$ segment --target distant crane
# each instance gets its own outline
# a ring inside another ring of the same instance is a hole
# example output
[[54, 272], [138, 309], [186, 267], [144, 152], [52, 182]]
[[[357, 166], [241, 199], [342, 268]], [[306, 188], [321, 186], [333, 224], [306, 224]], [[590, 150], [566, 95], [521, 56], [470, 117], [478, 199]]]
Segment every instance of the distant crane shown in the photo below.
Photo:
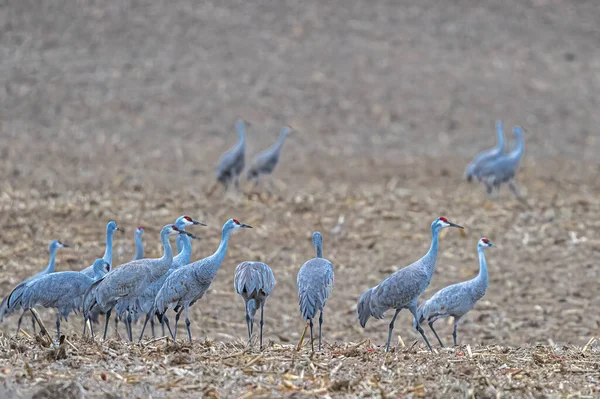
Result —
[[[245, 127], [249, 123], [243, 120], [238, 120], [236, 123], [236, 127], [238, 135], [238, 142], [221, 156], [218, 162], [217, 171], [217, 182], [222, 184], [226, 191], [233, 180], [236, 189], [239, 189], [239, 177], [245, 166], [245, 152], [246, 148]], [[208, 197], [212, 194], [217, 184], [215, 184], [209, 192]]]
[[135, 232], [135, 251], [134, 258], [131, 260], [136, 260], [144, 258], [144, 247], [142, 239], [144, 233], [144, 229], [142, 226], [138, 226]]
[[323, 312], [326, 302], [331, 294], [334, 286], [334, 272], [332, 263], [323, 257], [322, 252], [322, 236], [320, 232], [313, 232], [313, 241], [316, 251], [316, 257], [305, 262], [298, 272], [297, 283], [300, 310], [304, 320], [309, 321], [311, 338], [311, 348], [314, 353], [313, 330], [313, 319], [316, 315], [317, 311], [320, 311], [319, 320], [319, 341], [318, 350], [321, 351]]
[[497, 145], [491, 149], [486, 150], [478, 154], [468, 165], [465, 173], [466, 177], [469, 182], [475, 177], [480, 178], [479, 173], [482, 166], [489, 162], [493, 161], [504, 154], [505, 140], [503, 126], [502, 122], [498, 120], [496, 123]]
[[445, 347], [433, 327], [435, 321], [452, 316], [454, 320], [453, 335], [454, 345], [457, 346], [457, 334], [456, 336], [457, 325], [460, 319], [473, 308], [476, 303], [484, 296], [488, 287], [488, 271], [484, 253], [484, 249], [495, 245], [491, 241], [484, 237], [478, 241], [477, 248], [480, 266], [478, 276], [470, 280], [448, 286], [434, 294], [430, 299], [426, 301], [419, 307], [417, 320], [421, 325], [425, 320], [436, 337], [441, 347]]
[[478, 174], [486, 186], [488, 194], [491, 194], [494, 188], [499, 189], [502, 183], [507, 183], [511, 191], [519, 201], [530, 207], [526, 200], [522, 197], [518, 191], [514, 180], [524, 153], [524, 145], [523, 130], [520, 126], [515, 126], [512, 131], [517, 141], [516, 147], [510, 152], [494, 160], [483, 165]]
[[[230, 233], [241, 228], [253, 228], [250, 226], [242, 223], [235, 219], [230, 219], [223, 225], [222, 232], [222, 237], [219, 247], [213, 255], [189, 264], [174, 271], [169, 275], [155, 298], [154, 309], [161, 320], [168, 308], [174, 308], [177, 313], [174, 333], [172, 337], [175, 342], [176, 338], [177, 328], [177, 323], [183, 310], [185, 310], [186, 326], [190, 343], [192, 340], [189, 316], [189, 308], [198, 300], [203, 296], [210, 286], [226, 254]], [[149, 317], [147, 315], [142, 332], [141, 338]]]
[[255, 179], [255, 187], [259, 182], [260, 174], [268, 174], [270, 177], [270, 186], [273, 187], [273, 179], [272, 174], [279, 160], [281, 149], [286, 138], [292, 131], [291, 127], [287, 126], [281, 130], [279, 138], [273, 145], [256, 156], [252, 165], [248, 171], [247, 176], [248, 180]]
[[[88, 289], [84, 298], [84, 314], [87, 318], [92, 310], [97, 306], [100, 310], [106, 314], [104, 333], [103, 337], [106, 339], [109, 320], [113, 308], [119, 301], [137, 298], [153, 282], [159, 279], [170, 268], [173, 258], [172, 249], [169, 240], [169, 234], [187, 234], [193, 238], [192, 234], [180, 230], [170, 223], [162, 228], [160, 236], [163, 247], [163, 257], [156, 259], [142, 259], [128, 262], [106, 274], [103, 279], [96, 282]], [[128, 329], [130, 342], [132, 339], [130, 325]], [[86, 300], [91, 292], [93, 296], [90, 301]]]
[[[152, 310], [156, 296], [168, 276], [175, 270], [190, 263], [191, 251], [191, 239], [186, 235], [177, 235], [177, 242], [182, 241], [182, 248], [178, 255], [173, 258], [173, 261], [168, 271], [159, 279], [148, 286], [142, 295], [135, 300], [138, 308], [140, 312], [146, 314], [150, 319], [152, 333], [154, 337], [154, 314]], [[187, 226], [202, 224], [189, 216], [183, 215], [176, 220], [174, 224], [179, 229], [184, 231]], [[161, 320], [162, 331], [164, 336], [164, 324], [169, 322], [166, 317]]]
[[[389, 325], [389, 331], [385, 352], [389, 351], [390, 344], [395, 320], [402, 309], [408, 309], [417, 321], [417, 301], [428, 286], [435, 270], [438, 251], [438, 244], [439, 234], [442, 229], [447, 227], [464, 228], [456, 224], [450, 222], [444, 217], [440, 217], [431, 224], [432, 238], [430, 248], [426, 255], [417, 261], [393, 273], [379, 284], [363, 293], [359, 299], [357, 306], [357, 311], [361, 326], [364, 328], [370, 316], [381, 320], [388, 309], [395, 309], [395, 313]], [[431, 351], [431, 346], [419, 324], [414, 325]]]
[[[58, 240], [54, 240], [50, 242], [49, 247], [50, 258], [48, 264], [44, 270], [37, 274], [28, 278], [20, 283], [12, 290], [11, 294], [15, 296], [21, 295], [22, 291], [27, 283], [47, 274], [54, 273], [56, 256], [58, 249], [69, 246]], [[19, 308], [19, 304], [14, 301], [9, 301], [10, 295], [5, 297], [0, 305], [0, 321], [2, 321], [6, 315], [9, 315]], [[22, 310], [18, 322], [17, 336], [19, 333], [25, 310]], [[32, 315], [32, 323], [33, 329], [35, 332], [35, 321]]]
[[249, 343], [251, 343], [255, 315], [259, 307], [261, 311], [260, 320], [260, 336], [259, 340], [260, 344], [259, 348], [262, 350], [263, 342], [263, 321], [264, 305], [267, 299], [270, 295], [276, 282], [272, 271], [270, 267], [264, 263], [260, 262], [251, 262], [247, 261], [239, 264], [236, 268], [234, 276], [234, 287], [236, 291], [245, 300], [246, 316], [246, 321], [248, 329], [248, 335]]
[[15, 295], [14, 291], [10, 295], [20, 302], [24, 310], [29, 310], [34, 308], [38, 304], [48, 308], [53, 308], [57, 309], [56, 325], [58, 340], [60, 340], [60, 329], [61, 317], [66, 321], [71, 311], [75, 309], [75, 300], [85, 293], [91, 284], [103, 277], [107, 263], [104, 259], [100, 258], [93, 263], [94, 277], [91, 278], [81, 272], [75, 271], [68, 271], [52, 273], [41, 277], [26, 284], [20, 295]]

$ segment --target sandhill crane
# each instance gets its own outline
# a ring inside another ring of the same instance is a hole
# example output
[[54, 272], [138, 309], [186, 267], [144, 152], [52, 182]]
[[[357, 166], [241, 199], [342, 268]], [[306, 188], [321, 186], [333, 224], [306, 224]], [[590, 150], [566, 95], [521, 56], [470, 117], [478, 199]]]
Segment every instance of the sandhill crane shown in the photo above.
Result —
[[321, 350], [323, 311], [327, 300], [331, 294], [334, 286], [334, 272], [332, 263], [322, 256], [322, 235], [318, 232], [313, 232], [313, 241], [316, 251], [316, 257], [305, 262], [298, 272], [297, 283], [300, 311], [304, 320], [310, 322], [311, 347], [314, 353], [313, 332], [313, 319], [316, 315], [317, 311], [320, 311], [319, 320], [319, 342], [318, 349]]
[[[90, 312], [96, 306], [106, 314], [104, 333], [103, 337], [106, 339], [109, 320], [113, 307], [120, 301], [135, 298], [142, 294], [149, 285], [160, 278], [169, 268], [173, 259], [172, 249], [169, 240], [169, 235], [176, 234], [187, 234], [193, 238], [192, 234], [180, 230], [172, 224], [163, 227], [160, 233], [161, 242], [163, 246], [163, 257], [156, 259], [142, 259], [128, 262], [112, 270], [101, 279], [92, 285], [87, 291], [85, 297], [94, 294], [89, 302], [84, 297], [84, 315], [88, 316]], [[130, 341], [133, 339], [130, 334]]]
[[264, 263], [260, 262], [251, 262], [247, 261], [239, 264], [236, 268], [234, 276], [234, 287], [236, 291], [245, 300], [246, 316], [246, 321], [248, 329], [248, 334], [249, 343], [250, 345], [256, 311], [260, 308], [261, 312], [260, 319], [260, 330], [259, 347], [262, 351], [263, 335], [263, 323], [264, 304], [271, 293], [275, 284], [275, 279], [272, 271], [270, 267]]
[[[177, 235], [177, 242], [182, 241], [182, 248], [178, 255], [174, 257], [171, 265], [168, 271], [159, 279], [148, 286], [142, 295], [135, 299], [135, 303], [140, 313], [143, 313], [150, 317], [152, 333], [154, 337], [154, 319], [152, 309], [155, 297], [166, 279], [171, 272], [182, 266], [189, 264], [192, 250], [191, 245], [191, 239], [186, 235]], [[181, 230], [185, 231], [186, 226], [197, 225], [202, 224], [189, 216], [183, 215], [175, 221], [174, 225]], [[164, 318], [161, 322], [164, 336], [164, 323], [168, 322], [168, 318]], [[129, 303], [123, 303], [129, 307]]]
[[[395, 320], [402, 309], [408, 309], [417, 320], [417, 301], [428, 286], [435, 270], [438, 251], [438, 240], [440, 231], [444, 228], [449, 227], [464, 228], [460, 226], [450, 222], [444, 217], [440, 217], [431, 224], [432, 239], [430, 248], [426, 255], [417, 261], [393, 273], [375, 287], [371, 288], [361, 295], [357, 305], [357, 312], [360, 324], [364, 328], [370, 316], [381, 320], [388, 309], [395, 309], [395, 313], [389, 325], [389, 331], [385, 352], [389, 350]], [[416, 328], [431, 351], [431, 346], [418, 322]]]
[[479, 178], [479, 174], [481, 167], [487, 163], [496, 159], [504, 154], [505, 139], [502, 121], [496, 121], [496, 125], [497, 143], [495, 147], [484, 151], [478, 154], [468, 165], [465, 173], [466, 177], [469, 182], [475, 177]]
[[[59, 248], [67, 247], [69, 246], [58, 240], [54, 240], [50, 242], [49, 247], [50, 258], [48, 264], [44, 270], [37, 274], [28, 278], [17, 285], [11, 292], [12, 296], [20, 295], [26, 284], [42, 276], [54, 273], [56, 256], [57, 252]], [[0, 321], [2, 321], [6, 315], [9, 315], [19, 308], [19, 303], [9, 300], [10, 295], [5, 297], [0, 305]], [[26, 310], [22, 310], [18, 322], [17, 335], [19, 333], [23, 316]], [[35, 321], [32, 315], [32, 324], [35, 332]]]
[[469, 312], [480, 299], [485, 295], [488, 285], [488, 271], [484, 253], [484, 249], [495, 245], [484, 236], [478, 242], [477, 248], [480, 266], [478, 275], [473, 279], [446, 287], [436, 293], [419, 307], [417, 320], [419, 324], [427, 322], [442, 348], [444, 346], [433, 326], [435, 321], [452, 316], [454, 320], [453, 335], [454, 345], [457, 346], [457, 337], [456, 335], [457, 325], [462, 316]]
[[[237, 190], [239, 188], [239, 177], [243, 170], [245, 165], [245, 152], [246, 148], [245, 127], [249, 123], [243, 120], [238, 120], [236, 123], [236, 128], [238, 135], [238, 142], [221, 156], [218, 162], [216, 178], [217, 176], [217, 182], [222, 184], [227, 190], [232, 179]], [[214, 185], [209, 194], [210, 195], [214, 189], [216, 185]]]
[[[226, 254], [230, 233], [241, 228], [250, 228], [252, 227], [240, 222], [235, 219], [230, 219], [223, 225], [221, 241], [219, 247], [213, 255], [189, 264], [174, 271], [169, 275], [155, 298], [154, 309], [161, 319], [169, 308], [174, 308], [177, 313], [176, 317], [175, 330], [172, 336], [173, 340], [176, 340], [177, 324], [179, 318], [183, 310], [185, 310], [186, 326], [190, 343], [192, 339], [190, 327], [189, 312], [189, 308], [199, 299], [203, 296], [210, 286]], [[148, 320], [147, 316], [144, 326], [144, 328]]]
[[483, 164], [479, 171], [478, 175], [486, 186], [488, 194], [492, 193], [494, 188], [498, 189], [502, 183], [507, 183], [511, 191], [516, 197], [520, 201], [529, 207], [528, 204], [518, 191], [514, 180], [524, 153], [524, 146], [523, 129], [516, 125], [513, 130], [517, 143], [514, 149], [510, 152], [490, 162]]
[[[104, 253], [103, 258], [109, 266], [105, 272], [109, 272], [112, 267], [112, 251], [113, 236], [116, 231], [124, 232], [117, 225], [115, 221], [110, 221], [106, 227], [106, 244]], [[93, 264], [81, 271], [89, 277], [94, 277]]]
[[94, 282], [103, 277], [107, 263], [104, 259], [100, 258], [93, 263], [94, 276], [92, 279], [82, 272], [74, 271], [68, 271], [52, 273], [41, 277], [26, 284], [20, 296], [16, 297], [15, 300], [20, 302], [24, 310], [29, 310], [34, 308], [38, 304], [47, 308], [53, 308], [57, 309], [56, 325], [58, 340], [60, 340], [60, 322], [62, 317], [66, 322], [70, 312], [75, 309], [75, 300], [81, 296]]
[[248, 180], [255, 179], [255, 187], [259, 182], [260, 174], [269, 174], [270, 178], [270, 185], [272, 188], [273, 180], [272, 174], [279, 160], [281, 149], [286, 138], [292, 131], [291, 127], [287, 126], [281, 130], [279, 138], [275, 144], [258, 154], [255, 158], [252, 165], [249, 169], [247, 175]]
[[144, 229], [142, 226], [138, 226], [135, 232], [135, 252], [134, 256], [132, 260], [136, 260], [144, 258], [144, 247], [142, 239], [144, 233]]

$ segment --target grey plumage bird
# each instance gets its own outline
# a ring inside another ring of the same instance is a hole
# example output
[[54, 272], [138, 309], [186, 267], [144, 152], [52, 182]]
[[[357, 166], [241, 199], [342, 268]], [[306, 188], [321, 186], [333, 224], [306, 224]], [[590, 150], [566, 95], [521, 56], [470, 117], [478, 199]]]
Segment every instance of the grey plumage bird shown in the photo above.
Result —
[[469, 182], [475, 177], [480, 179], [480, 169], [487, 163], [495, 160], [504, 154], [505, 140], [502, 121], [496, 121], [496, 125], [497, 143], [495, 147], [484, 151], [478, 154], [468, 165], [465, 173], [466, 177]]
[[517, 190], [515, 182], [515, 176], [518, 169], [524, 153], [524, 146], [523, 129], [518, 126], [514, 126], [513, 132], [517, 142], [515, 148], [508, 153], [492, 161], [486, 163], [482, 165], [478, 173], [478, 177], [483, 181], [486, 187], [488, 194], [492, 193], [494, 188], [499, 189], [502, 183], [507, 183], [512, 193], [522, 202], [529, 206], [525, 200]]
[[477, 248], [480, 266], [478, 275], [473, 279], [446, 287], [436, 293], [419, 307], [417, 321], [421, 324], [426, 321], [436, 337], [441, 347], [445, 347], [444, 346], [433, 326], [435, 321], [452, 316], [454, 318], [453, 335], [454, 345], [457, 346], [457, 325], [460, 319], [473, 308], [476, 303], [484, 296], [488, 287], [488, 271], [484, 253], [484, 249], [495, 245], [484, 236], [478, 242]]
[[230, 219], [223, 225], [221, 242], [218, 248], [214, 254], [208, 257], [189, 264], [174, 271], [169, 275], [157, 295], [154, 304], [154, 308], [160, 320], [168, 309], [174, 308], [177, 313], [176, 318], [175, 329], [172, 339], [176, 341], [177, 323], [181, 314], [185, 309], [186, 326], [190, 343], [192, 340], [189, 316], [189, 308], [206, 293], [223, 261], [227, 250], [229, 238], [232, 232], [241, 228], [250, 228], [252, 227], [240, 222], [235, 219]]
[[259, 347], [262, 351], [263, 335], [263, 327], [264, 323], [263, 319], [265, 302], [270, 295], [276, 282], [272, 271], [270, 267], [264, 263], [247, 261], [239, 264], [236, 268], [234, 276], [234, 287], [236, 291], [245, 300], [246, 316], [246, 320], [248, 331], [248, 338], [250, 344], [252, 335], [255, 316], [258, 309], [260, 308], [260, 330]]
[[[161, 229], [160, 236], [163, 247], [163, 257], [155, 259], [140, 259], [126, 263], [112, 270], [88, 289], [84, 297], [84, 314], [87, 318], [92, 310], [97, 307], [106, 314], [104, 333], [103, 337], [106, 339], [109, 320], [113, 308], [120, 301], [135, 298], [142, 294], [149, 285], [160, 278], [170, 268], [173, 258], [173, 252], [168, 237], [173, 234], [187, 234], [193, 238], [192, 234], [180, 230], [170, 223]], [[90, 300], [86, 300], [89, 296], [93, 296]], [[130, 334], [130, 341], [133, 339]]]
[[311, 337], [311, 348], [314, 353], [313, 332], [313, 321], [318, 311], [320, 312], [319, 319], [319, 342], [318, 349], [321, 349], [323, 314], [324, 308], [327, 301], [332, 292], [334, 285], [334, 272], [332, 263], [323, 257], [322, 252], [322, 235], [318, 232], [313, 232], [313, 241], [316, 251], [316, 257], [305, 262], [298, 272], [297, 283], [300, 311], [304, 320], [309, 321]]
[[243, 170], [245, 165], [245, 152], [246, 148], [245, 127], [247, 122], [239, 119], [236, 123], [236, 127], [238, 135], [238, 139], [237, 143], [220, 157], [217, 168], [217, 181], [223, 185], [227, 190], [232, 180], [237, 190], [239, 188], [239, 177]]
[[[376, 286], [371, 288], [361, 295], [357, 305], [357, 312], [360, 323], [364, 329], [370, 316], [381, 320], [387, 310], [394, 309], [395, 313], [389, 325], [388, 337], [385, 352], [389, 350], [395, 320], [402, 309], [408, 309], [417, 321], [417, 301], [428, 286], [435, 271], [438, 250], [439, 232], [446, 227], [463, 228], [450, 222], [445, 217], [440, 217], [431, 224], [432, 238], [430, 248], [426, 255], [417, 261], [393, 273]], [[419, 324], [414, 325], [431, 351], [431, 346]]]
[[248, 180], [255, 179], [255, 186], [259, 184], [260, 175], [267, 174], [270, 176], [270, 185], [273, 186], [272, 175], [274, 170], [279, 160], [282, 147], [286, 138], [292, 131], [291, 127], [287, 126], [281, 130], [279, 138], [272, 146], [258, 154], [255, 158], [252, 165], [249, 169], [247, 175]]
[[[20, 302], [15, 301], [11, 301], [8, 299], [12, 297], [20, 296], [26, 284], [38, 278], [49, 274], [54, 273], [57, 252], [59, 248], [67, 247], [69, 246], [58, 240], [54, 240], [50, 242], [49, 247], [50, 258], [46, 268], [37, 274], [28, 278], [17, 285], [11, 292], [11, 294], [5, 297], [0, 305], [0, 321], [2, 321], [6, 315], [8, 315], [20, 308]], [[21, 313], [18, 322], [17, 334], [19, 333], [25, 310], [21, 309]], [[32, 325], [35, 332], [35, 321], [32, 315]]]
[[136, 260], [144, 258], [144, 247], [143, 243], [142, 238], [144, 234], [144, 229], [142, 226], [138, 226], [135, 232], [135, 251], [134, 256], [132, 260]]
[[[178, 244], [181, 240], [181, 249], [178, 254], [174, 258], [169, 270], [159, 279], [148, 286], [142, 295], [135, 300], [137, 306], [140, 312], [144, 314], [150, 319], [152, 333], [154, 337], [154, 316], [153, 307], [155, 298], [166, 279], [173, 271], [181, 267], [189, 264], [192, 250], [191, 245], [191, 239], [186, 235], [178, 235], [177, 240]], [[185, 231], [186, 226], [197, 225], [204, 225], [188, 216], [184, 214], [175, 221], [174, 225], [181, 230]], [[169, 322], [167, 317], [162, 317], [161, 324], [164, 336], [164, 325]], [[144, 332], [146, 322], [140, 336], [140, 342]]]
[[57, 309], [56, 325], [58, 340], [60, 340], [60, 326], [62, 317], [66, 322], [71, 311], [75, 310], [76, 299], [83, 295], [90, 285], [104, 276], [104, 271], [108, 263], [104, 259], [100, 258], [93, 263], [94, 276], [92, 279], [82, 272], [74, 271], [68, 271], [52, 273], [41, 277], [26, 284], [20, 296], [14, 299], [20, 302], [23, 309], [28, 310], [32, 309], [38, 304], [44, 307]]

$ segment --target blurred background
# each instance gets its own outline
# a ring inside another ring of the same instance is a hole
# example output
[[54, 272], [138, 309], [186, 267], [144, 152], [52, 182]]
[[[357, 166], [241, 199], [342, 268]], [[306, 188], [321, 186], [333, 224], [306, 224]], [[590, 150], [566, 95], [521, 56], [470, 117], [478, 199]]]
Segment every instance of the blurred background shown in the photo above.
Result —
[[[11, 0], [0, 3], [0, 225], [11, 227], [0, 234], [0, 287], [3, 293], [47, 263], [47, 243], [55, 237], [75, 246], [60, 253], [57, 270], [82, 269], [103, 253], [105, 222], [114, 218], [127, 232], [115, 239], [116, 263], [129, 260], [133, 252], [133, 229], [141, 223], [146, 229], [147, 255], [159, 256], [158, 229], [183, 213], [210, 224], [194, 244], [193, 260], [211, 254], [218, 244], [220, 225], [232, 216], [257, 228], [234, 235], [229, 253], [208, 295], [194, 307], [194, 335], [227, 341], [245, 336], [243, 305], [232, 289], [233, 270], [241, 260], [262, 260], [270, 264], [278, 281], [273, 301], [267, 305], [266, 339], [290, 343], [298, 338], [303, 324], [297, 309], [295, 283], [297, 269], [314, 254], [309, 236], [316, 229], [323, 230], [325, 254], [336, 266], [336, 283], [323, 330], [327, 340], [385, 339], [388, 321], [371, 322], [364, 331], [358, 327], [354, 306], [360, 294], [393, 271], [419, 258], [429, 248], [430, 224], [440, 214], [468, 228], [466, 238], [452, 232], [443, 237], [438, 269], [426, 297], [440, 287], [473, 276], [477, 271], [476, 242], [484, 234], [500, 246], [487, 252], [491, 283], [487, 297], [465, 321], [463, 338], [472, 342], [500, 342], [507, 345], [550, 340], [584, 342], [598, 329], [598, 314], [597, 269], [592, 263], [600, 247], [594, 235], [600, 223], [599, 164], [600, 10], [596, 1], [525, 0], [387, 1], [222, 1], [60, 0], [50, 1]], [[286, 143], [276, 174], [276, 195], [252, 194], [243, 181], [245, 193], [228, 199], [206, 197], [219, 155], [236, 142], [235, 119], [249, 120], [247, 159], [276, 140], [280, 128], [289, 123], [299, 132]], [[517, 124], [525, 127], [526, 155], [517, 181], [534, 210], [526, 210], [504, 190], [496, 202], [487, 202], [484, 187], [463, 181], [464, 168], [473, 154], [495, 143], [494, 120], [503, 119], [507, 133]], [[408, 314], [402, 314], [397, 323], [398, 333], [416, 339]], [[80, 319], [72, 318], [69, 326], [79, 332]], [[438, 331], [448, 337], [452, 327], [440, 326]]]

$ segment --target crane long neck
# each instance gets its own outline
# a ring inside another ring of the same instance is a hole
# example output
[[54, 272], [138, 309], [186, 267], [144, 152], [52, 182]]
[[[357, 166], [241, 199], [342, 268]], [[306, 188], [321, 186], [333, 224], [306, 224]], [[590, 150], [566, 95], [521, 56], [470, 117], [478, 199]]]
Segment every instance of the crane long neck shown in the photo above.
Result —
[[93, 282], [94, 282], [100, 279], [104, 276], [105, 273], [103, 269], [104, 264], [97, 264], [99, 265], [94, 264], [93, 271], [93, 277], [91, 277], [92, 281]]
[[440, 229], [434, 229], [432, 232], [432, 239], [431, 243], [430, 248], [424, 258], [425, 262], [424, 263], [428, 269], [427, 271], [431, 276], [435, 270], [437, 255], [438, 257], [438, 246]]
[[183, 259], [183, 264], [188, 264], [190, 260], [191, 254], [191, 238], [186, 235], [179, 235], [177, 240], [178, 246], [181, 238], [181, 249], [175, 258], [173, 262], [175, 262], [175, 259], [179, 259], [177, 260]]
[[245, 146], [245, 128], [243, 123], [238, 123], [237, 128], [238, 135], [239, 139], [237, 145], [240, 148]]
[[[161, 232], [160, 236], [163, 247], [163, 255], [160, 259], [161, 261], [166, 263], [167, 264], [167, 270], [170, 265], [171, 265], [173, 258], [173, 253], [171, 245], [169, 239], [169, 233], [168, 231], [166, 232]], [[166, 269], [163, 273], [167, 271]]]
[[281, 149], [287, 135], [284, 130], [284, 132], [281, 133], [278, 139], [274, 145], [272, 147], [272, 151], [278, 153]]
[[488, 270], [486, 260], [485, 261], [484, 248], [479, 246], [478, 250], [478, 254], [480, 267], [478, 276], [476, 278], [477, 281], [487, 287], [488, 283]]
[[107, 229], [106, 236], [106, 246], [103, 258], [108, 264], [112, 266], [112, 253], [113, 237], [114, 231], [108, 230]]
[[503, 129], [502, 125], [500, 123], [499, 127], [498, 124], [496, 128], [497, 138], [497, 144], [496, 148], [500, 150], [502, 150], [504, 149], [505, 141]]
[[142, 259], [144, 256], [144, 249], [141, 235], [137, 234], [136, 235], [135, 240], [136, 242], [135, 259]]
[[515, 149], [508, 156], [514, 160], [520, 159], [522, 157], [524, 150], [524, 141], [522, 135], [518, 135], [516, 136], [517, 142]]
[[322, 248], [322, 244], [316, 244], [316, 258], [323, 258]]
[[50, 255], [49, 262], [47, 266], [44, 271], [46, 273], [53, 273], [55, 268], [55, 261], [58, 248], [59, 247], [53, 246], [52, 246], [50, 250]]
[[220, 266], [226, 254], [229, 238], [231, 231], [230, 229], [224, 229], [222, 232], [222, 236], [220, 244], [217, 250], [212, 256], [214, 260], [216, 265], [216, 270]]

